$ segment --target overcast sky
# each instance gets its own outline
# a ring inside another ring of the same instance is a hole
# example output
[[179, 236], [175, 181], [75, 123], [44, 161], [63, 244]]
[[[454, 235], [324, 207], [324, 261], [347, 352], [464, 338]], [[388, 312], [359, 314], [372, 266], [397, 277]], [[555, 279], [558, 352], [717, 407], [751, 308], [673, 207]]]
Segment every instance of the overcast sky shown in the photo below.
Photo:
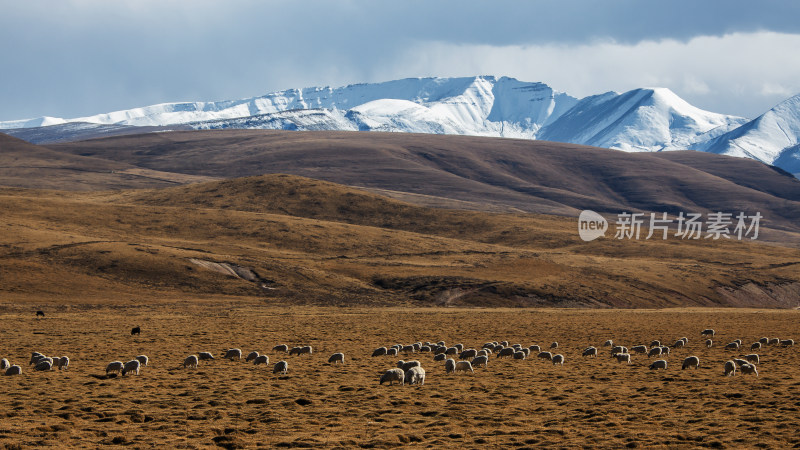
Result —
[[441, 76], [506, 75], [526, 81], [539, 81], [578, 97], [614, 90], [623, 91], [639, 87], [667, 87], [699, 108], [753, 118], [800, 90], [800, 2], [767, 0], [669, 1], [632, 0], [626, 1], [422, 1], [106, 0], [0, 0], [0, 121], [48, 115], [69, 118], [165, 102], [237, 99], [295, 87], [333, 86], [410, 77]]

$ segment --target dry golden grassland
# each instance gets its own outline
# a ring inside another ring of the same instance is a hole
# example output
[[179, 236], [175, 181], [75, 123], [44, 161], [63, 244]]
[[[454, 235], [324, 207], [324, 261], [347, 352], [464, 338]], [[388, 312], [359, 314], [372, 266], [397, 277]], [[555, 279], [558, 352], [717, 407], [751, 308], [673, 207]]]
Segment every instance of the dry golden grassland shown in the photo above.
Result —
[[[723, 376], [723, 362], [748, 352], [725, 351], [722, 345], [739, 337], [747, 346], [762, 336], [798, 339], [798, 310], [704, 309], [634, 310], [539, 309], [367, 308], [269, 307], [235, 298], [187, 297], [177, 301], [131, 306], [97, 305], [50, 305], [38, 320], [28, 306], [3, 304], [0, 326], [3, 338], [0, 355], [23, 366], [23, 375], [4, 377], [0, 395], [0, 445], [15, 448], [54, 446], [160, 448], [315, 446], [330, 447], [420, 447], [483, 448], [490, 447], [791, 448], [800, 445], [796, 430], [800, 414], [800, 356], [796, 347], [769, 346], [760, 351], [759, 377], [747, 375]], [[485, 341], [504, 340], [525, 345], [559, 343], [558, 351], [567, 358], [562, 367], [534, 358], [522, 361], [492, 357], [486, 369], [478, 368], [474, 374], [447, 374], [430, 353], [417, 353], [403, 358], [419, 360], [428, 373], [424, 386], [378, 385], [379, 374], [395, 365], [397, 357], [369, 357], [375, 346], [440, 340], [479, 348]], [[617, 364], [600, 345], [607, 339], [629, 346], [657, 339], [670, 345], [685, 335], [690, 344], [669, 354], [667, 371], [650, 371], [647, 356], [634, 356], [632, 365]], [[238, 361], [201, 362], [198, 369], [183, 369], [183, 357], [207, 350], [218, 356], [230, 346], [270, 355], [269, 368]], [[127, 361], [140, 354], [149, 355], [151, 364], [137, 375], [105, 378], [104, 365], [113, 360]], [[34, 372], [27, 363], [32, 351], [72, 358], [67, 371]], [[313, 345], [313, 355], [291, 356], [270, 351], [275, 344]], [[698, 334], [706, 327], [716, 328], [715, 345], [708, 350]], [[700, 369], [681, 370], [681, 361], [688, 355], [700, 356]], [[272, 375], [272, 363], [288, 360], [289, 372], [284, 376]], [[344, 366], [327, 365], [329, 355], [342, 351], [347, 356]], [[601, 348], [598, 358], [581, 358], [581, 351], [590, 344]], [[141, 336], [130, 336], [131, 326], [142, 326]]]

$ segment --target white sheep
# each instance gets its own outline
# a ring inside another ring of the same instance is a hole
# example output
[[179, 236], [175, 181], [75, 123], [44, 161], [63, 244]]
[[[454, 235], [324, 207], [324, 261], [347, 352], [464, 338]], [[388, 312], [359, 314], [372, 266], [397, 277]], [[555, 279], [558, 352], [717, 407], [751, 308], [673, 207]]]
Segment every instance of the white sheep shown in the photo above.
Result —
[[652, 340], [650, 344], [650, 348], [660, 347], [661, 346], [661, 342], [658, 340]]
[[141, 363], [142, 366], [148, 366], [149, 362], [149, 360], [148, 356], [144, 355], [139, 355], [134, 358], [137, 360]]
[[275, 364], [273, 370], [273, 374], [278, 374], [276, 373], [285, 374], [288, 372], [288, 363], [285, 361], [279, 361], [279, 362]]
[[11, 365], [7, 359], [6, 358], [2, 358], [1, 360], [0, 358], [0, 370], [4, 370], [9, 368]]
[[680, 348], [685, 346], [685, 342], [681, 339], [678, 339], [673, 346], [675, 348]]
[[397, 364], [397, 368], [401, 368], [404, 372], [411, 368], [412, 367], [421, 366], [420, 362], [418, 360], [414, 360], [406, 361], [400, 360]]
[[289, 352], [289, 348], [288, 345], [284, 344], [277, 344], [279, 345], [275, 345], [272, 349], [272, 351], [279, 352], [287, 353]]
[[404, 376], [404, 380], [407, 380], [409, 385], [417, 384], [420, 385], [424, 385], [425, 377], [425, 370], [420, 366], [410, 367], [405, 373]]
[[471, 363], [472, 363], [473, 367], [483, 366], [485, 368], [487, 367], [488, 361], [488, 356], [483, 355], [479, 355], [472, 359]]
[[501, 344], [499, 345], [503, 345], [501, 346], [505, 347], [509, 346], [509, 342], [507, 341], [503, 341], [499, 343]]
[[460, 354], [464, 349], [464, 345], [461, 343], [457, 343], [459, 344], [455, 344], [454, 346]]
[[785, 339], [787, 340], [781, 340], [779, 344], [785, 347], [794, 346], [794, 340], [792, 339]]
[[649, 367], [650, 370], [655, 370], [662, 369], [666, 370], [668, 365], [667, 361], [662, 359], [663, 360], [657, 360], [652, 363]]
[[614, 345], [613, 340], [610, 339], [606, 341], [603, 344], [604, 347], [613, 347]]
[[432, 351], [432, 347], [428, 345], [424, 345], [420, 347], [419, 352], [430, 352]]
[[758, 354], [749, 354], [744, 357], [749, 363], [755, 364], [759, 364], [760, 363], [760, 359]]
[[527, 348], [522, 348], [520, 351], [525, 354], [526, 359], [530, 354], [530, 350]]
[[68, 368], [70, 361], [69, 357], [65, 356], [63, 356], [58, 359], [58, 366], [59, 370], [65, 370]]
[[313, 350], [312, 346], [308, 345], [301, 347], [300, 355], [305, 354], [309, 354], [310, 356], [313, 352]]
[[223, 358], [231, 360], [238, 359], [240, 360], [242, 357], [242, 352], [240, 349], [236, 348], [232, 348], [227, 350], [224, 355]]
[[780, 343], [780, 339], [778, 338], [772, 338], [768, 340], [768, 345], [777, 345]]
[[344, 354], [339, 352], [331, 355], [328, 360], [328, 363], [332, 364], [339, 363], [344, 364]]
[[122, 377], [127, 373], [134, 373], [139, 376], [139, 372], [141, 364], [139, 360], [134, 359], [125, 363], [121, 372]]
[[544, 359], [548, 359], [546, 360], [552, 361], [552, 353], [548, 351], [544, 351], [537, 354], [537, 358]]
[[554, 354], [552, 358], [552, 362], [554, 365], [558, 364], [563, 366], [564, 360], [565, 359], [563, 355], [561, 354]]
[[767, 337], [761, 337], [758, 342], [762, 344], [763, 345], [768, 345], [769, 341], [769, 338]]
[[758, 376], [758, 372], [756, 366], [752, 364], [745, 364], [741, 366], [740, 365], [740, 369], [742, 373], [743, 374], [755, 374], [757, 378]]
[[33, 351], [31, 357], [29, 364], [33, 365], [36, 360], [44, 356], [42, 353]]
[[732, 342], [728, 344], [725, 347], [726, 350], [738, 350], [740, 345], [736, 342]]
[[741, 366], [745, 364], [748, 364], [748, 361], [744, 359], [738, 358], [733, 358], [733, 360], [737, 365]]
[[736, 339], [733, 341], [731, 342], [735, 342], [741, 346], [743, 341], [740, 339]]
[[442, 361], [446, 359], [446, 355], [443, 353], [441, 353], [434, 356], [434, 361]]
[[538, 345], [535, 344], [528, 347], [530, 352], [534, 352], [537, 353], [541, 352], [541, 349], [539, 345]]
[[451, 373], [455, 371], [456, 363], [454, 359], [450, 358], [448, 358], [445, 362], [445, 370], [447, 374]]
[[383, 356], [386, 355], [387, 351], [387, 348], [385, 347], [379, 347], [372, 351], [371, 357]]
[[436, 345], [441, 346], [446, 346], [445, 341], [440, 341], [436, 343]]
[[464, 372], [468, 371], [474, 373], [474, 371], [470, 361], [458, 361], [455, 365], [454, 372], [458, 372], [460, 371]]
[[682, 370], [693, 366], [696, 370], [699, 366], [700, 362], [699, 357], [695, 356], [690, 356], [686, 358], [685, 358], [682, 365]]
[[625, 353], [625, 354], [629, 353], [627, 348], [624, 346], [617, 345], [612, 348], [611, 353], [612, 357], [617, 354], [621, 353]]
[[208, 360], [213, 360], [215, 359], [212, 353], [210, 352], [199, 352], [198, 355], [198, 359], [201, 360], [205, 361]]
[[113, 361], [108, 364], [105, 371], [107, 375], [111, 372], [116, 372], [118, 373], [123, 369], [124, 363], [120, 361]]
[[195, 368], [199, 367], [198, 366], [198, 357], [195, 355], [191, 355], [187, 357], [186, 357], [183, 363], [184, 368], [190, 367]]
[[35, 356], [32, 356], [30, 364], [35, 365], [44, 360], [48, 359], [52, 362], [52, 358], [48, 358], [48, 357], [42, 354], [37, 353]]
[[511, 347], [505, 347], [497, 353], [496, 357], [498, 358], [507, 357], [513, 357], [515, 353], [515, 350]]
[[583, 357], [596, 357], [598, 353], [598, 351], [596, 347], [590, 346], [583, 351], [582, 354]]
[[662, 354], [662, 349], [660, 346], [650, 349], [647, 355], [648, 357], [652, 357], [659, 356]]
[[455, 355], [459, 353], [459, 351], [457, 347], [453, 346], [446, 349], [445, 354], [448, 355]]
[[759, 342], [755, 342], [750, 346], [751, 351], [755, 350], [759, 350], [762, 348], [762, 344]]
[[552, 342], [550, 346], [550, 349], [554, 349], [558, 348], [558, 342]]
[[404, 386], [405, 375], [402, 369], [397, 368], [393, 368], [386, 371], [380, 378], [380, 382], [381, 386], [384, 382], [388, 382], [391, 386], [395, 381]]
[[35, 372], [36, 371], [50, 371], [52, 368], [52, 359], [47, 358], [47, 359], [40, 360], [34, 367]]
[[396, 348], [391, 348], [387, 349], [386, 355], [391, 356], [396, 356], [397, 354], [398, 353]]
[[713, 345], [713, 340], [711, 339], [707, 339], [705, 342], [705, 344], [707, 348], [711, 348]]
[[614, 355], [614, 358], [616, 358], [618, 362], [623, 363], [621, 362], [625, 362], [628, 364], [632, 363], [631, 362], [631, 355], [628, 353], [618, 353]]
[[253, 360], [253, 364], [256, 365], [265, 364], [265, 365], [269, 364], [269, 359], [268, 355], [262, 354]]
[[630, 350], [633, 353], [639, 353], [644, 354], [648, 352], [648, 350], [647, 346], [643, 345], [635, 345], [637, 346], [632, 346]]
[[462, 351], [460, 355], [459, 356], [460, 359], [473, 358], [478, 355], [476, 354], [479, 352], [475, 349], [467, 349], [463, 351]]
[[13, 375], [19, 375], [23, 372], [22, 371], [21, 367], [18, 365], [12, 365], [6, 369], [5, 374], [6, 375], [8, 376]]
[[727, 376], [734, 376], [736, 372], [736, 364], [732, 361], [728, 360], [730, 361], [725, 362], [724, 367], [724, 375]]
[[661, 348], [662, 352], [662, 355], [669, 355], [670, 353], [670, 347], [666, 346], [662, 346]]
[[486, 356], [488, 359], [488, 357], [490, 353], [487, 349], [483, 349], [479, 351], [478, 351], [475, 356]]
[[422, 349], [420, 348], [424, 345], [420, 342], [415, 342], [417, 343], [412, 344], [412, 346], [416, 352], [418, 352]]
[[257, 351], [252, 351], [246, 356], [245, 361], [248, 362], [249, 362], [255, 359], [259, 356], [259, 352]]
[[526, 355], [524, 352], [520, 351], [515, 351], [512, 356], [514, 360], [522, 360], [526, 359]]
[[414, 353], [416, 350], [414, 346], [412, 345], [405, 345], [407, 346], [403, 346], [400, 350], [401, 353], [406, 353], [406, 354], [410, 353]]
[[682, 340], [684, 342], [684, 346], [688, 345], [689, 339], [688, 341], [688, 337], [683, 337], [679, 339]]
[[715, 330], [711, 329], [706, 329], [701, 332], [701, 336], [704, 337], [709, 337], [707, 336], [713, 337], [715, 334]]

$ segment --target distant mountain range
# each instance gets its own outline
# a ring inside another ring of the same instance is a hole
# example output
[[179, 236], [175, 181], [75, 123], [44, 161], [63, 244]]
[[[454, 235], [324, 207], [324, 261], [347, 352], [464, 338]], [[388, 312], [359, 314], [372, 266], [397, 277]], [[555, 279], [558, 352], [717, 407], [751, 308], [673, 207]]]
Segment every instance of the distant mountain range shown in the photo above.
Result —
[[637, 89], [622, 93], [611, 92], [579, 99], [557, 91], [542, 83], [523, 82], [507, 77], [478, 76], [462, 78], [430, 78], [406, 79], [373, 84], [358, 84], [339, 88], [319, 87], [281, 91], [243, 100], [212, 102], [170, 103], [71, 119], [45, 117], [33, 119], [0, 122], [0, 131], [34, 143], [53, 143], [115, 135], [167, 130], [214, 129], [351, 130], [487, 136], [545, 140], [611, 148], [634, 152], [650, 152], [686, 149], [750, 158], [776, 166], [800, 178], [800, 94], [788, 99], [754, 120], [705, 111], [691, 105], [666, 88]]

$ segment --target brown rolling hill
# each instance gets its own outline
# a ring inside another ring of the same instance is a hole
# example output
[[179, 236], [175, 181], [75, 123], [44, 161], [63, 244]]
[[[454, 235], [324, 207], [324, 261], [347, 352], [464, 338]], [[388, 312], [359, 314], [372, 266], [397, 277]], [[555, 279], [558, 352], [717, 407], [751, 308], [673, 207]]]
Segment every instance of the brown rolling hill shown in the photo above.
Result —
[[120, 303], [211, 298], [258, 300], [264, 302], [336, 305], [539, 306], [617, 307], [716, 306], [798, 307], [800, 292], [800, 250], [751, 242], [673, 239], [630, 241], [600, 239], [586, 244], [577, 237], [576, 219], [556, 216], [431, 209], [387, 198], [360, 189], [289, 175], [266, 175], [162, 189], [94, 192], [45, 191], [8, 188], [0, 190], [0, 204], [6, 219], [0, 226], [0, 295], [4, 302], [40, 303]]
[[[223, 130], [161, 133], [116, 137], [47, 146], [55, 151], [119, 162], [157, 171], [224, 178], [258, 175], [268, 173], [288, 173], [364, 188], [417, 204], [474, 209], [516, 211], [573, 216], [587, 208], [612, 216], [624, 211], [665, 212], [676, 214], [681, 211], [703, 213], [721, 211], [753, 214], [760, 211], [764, 218], [763, 226], [786, 232], [800, 232], [800, 180], [753, 160], [692, 152], [632, 153], [553, 142], [456, 136], [344, 132], [295, 132], [252, 130]], [[773, 240], [796, 241], [796, 236], [777, 234]]]

